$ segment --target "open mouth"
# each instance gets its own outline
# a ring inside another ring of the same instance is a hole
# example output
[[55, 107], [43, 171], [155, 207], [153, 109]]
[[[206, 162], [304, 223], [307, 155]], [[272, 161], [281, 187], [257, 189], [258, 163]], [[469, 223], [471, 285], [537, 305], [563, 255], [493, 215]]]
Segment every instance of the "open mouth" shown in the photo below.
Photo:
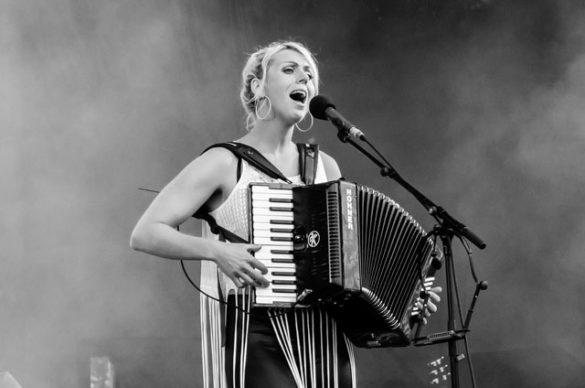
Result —
[[307, 97], [307, 93], [303, 90], [296, 90], [290, 93], [290, 98], [298, 102], [303, 103], [306, 101]]

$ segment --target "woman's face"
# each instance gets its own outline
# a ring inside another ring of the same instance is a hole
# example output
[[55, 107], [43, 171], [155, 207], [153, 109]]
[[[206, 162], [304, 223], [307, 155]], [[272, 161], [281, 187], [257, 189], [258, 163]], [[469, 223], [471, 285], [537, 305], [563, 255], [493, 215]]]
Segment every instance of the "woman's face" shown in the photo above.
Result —
[[285, 49], [273, 55], [268, 66], [265, 84], [265, 93], [270, 99], [275, 118], [282, 120], [288, 125], [292, 125], [298, 122], [307, 114], [310, 99], [315, 95], [315, 85], [313, 79], [314, 70], [305, 57], [295, 50]]

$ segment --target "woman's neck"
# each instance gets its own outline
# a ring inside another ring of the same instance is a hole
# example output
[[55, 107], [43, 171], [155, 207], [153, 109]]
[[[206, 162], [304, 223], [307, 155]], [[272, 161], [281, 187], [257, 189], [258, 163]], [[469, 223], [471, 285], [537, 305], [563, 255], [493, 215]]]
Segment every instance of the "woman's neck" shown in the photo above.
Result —
[[294, 145], [292, 141], [293, 130], [293, 126], [286, 126], [276, 120], [271, 120], [267, 121], [257, 120], [252, 130], [239, 140], [254, 147], [263, 153], [270, 154], [278, 154], [284, 151], [288, 148]]
[[276, 125], [276, 120], [266, 121], [262, 121], [258, 120], [252, 130], [238, 141], [256, 148], [261, 153], [287, 176], [294, 176], [298, 174], [298, 151], [296, 146], [292, 141], [293, 127], [288, 127]]

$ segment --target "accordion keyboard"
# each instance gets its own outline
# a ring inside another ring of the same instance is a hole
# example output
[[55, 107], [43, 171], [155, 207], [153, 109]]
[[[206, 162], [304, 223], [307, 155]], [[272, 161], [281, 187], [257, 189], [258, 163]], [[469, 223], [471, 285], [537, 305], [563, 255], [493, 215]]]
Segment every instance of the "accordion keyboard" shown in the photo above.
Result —
[[268, 268], [268, 272], [265, 277], [270, 283], [268, 288], [256, 288], [255, 304], [262, 306], [285, 307], [293, 305], [297, 299], [297, 289], [295, 267], [293, 255], [294, 244], [293, 239], [293, 198], [292, 187], [279, 187], [259, 185], [253, 185], [251, 189], [251, 243], [264, 246], [254, 256]]

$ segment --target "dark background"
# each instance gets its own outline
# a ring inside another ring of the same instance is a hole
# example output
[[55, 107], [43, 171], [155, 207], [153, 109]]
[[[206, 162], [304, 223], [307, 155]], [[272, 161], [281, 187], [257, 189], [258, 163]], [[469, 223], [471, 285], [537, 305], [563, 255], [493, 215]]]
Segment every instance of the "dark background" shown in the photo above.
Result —
[[[241, 67], [253, 47], [288, 37], [305, 42], [317, 55], [322, 73], [322, 92], [332, 96], [341, 112], [361, 127], [407, 180], [470, 227], [488, 243], [486, 251], [473, 250], [478, 276], [491, 285], [479, 298], [468, 339], [479, 387], [579, 387], [585, 378], [585, 312], [582, 306], [585, 238], [585, 5], [583, 1], [476, 0], [310, 1], [0, 0], [0, 159], [2, 219], [0, 234], [0, 371], [8, 371], [25, 387], [88, 387], [90, 356], [108, 356], [116, 368], [119, 387], [200, 387], [199, 296], [183, 277], [178, 264], [131, 251], [128, 246], [129, 231], [153, 197], [137, 187], [159, 189], [210, 143], [239, 138], [243, 133], [243, 114], [238, 98]], [[444, 345], [432, 347], [357, 351], [360, 387], [426, 387], [431, 377], [427, 363], [447, 353]], [[427, 229], [434, 223], [413, 198], [393, 181], [384, 180], [366, 159], [336, 139], [332, 126], [318, 121], [310, 134], [297, 139], [314, 141], [338, 160], [346, 178], [379, 189], [396, 199]], [[464, 250], [454, 247], [464, 313], [474, 288]], [[427, 332], [442, 331], [447, 323], [444, 303]], [[183, 230], [198, 234], [198, 224], [189, 221]], [[462, 386], [470, 386], [467, 370], [462, 364]], [[198, 265], [193, 262], [188, 269], [197, 277]]]

